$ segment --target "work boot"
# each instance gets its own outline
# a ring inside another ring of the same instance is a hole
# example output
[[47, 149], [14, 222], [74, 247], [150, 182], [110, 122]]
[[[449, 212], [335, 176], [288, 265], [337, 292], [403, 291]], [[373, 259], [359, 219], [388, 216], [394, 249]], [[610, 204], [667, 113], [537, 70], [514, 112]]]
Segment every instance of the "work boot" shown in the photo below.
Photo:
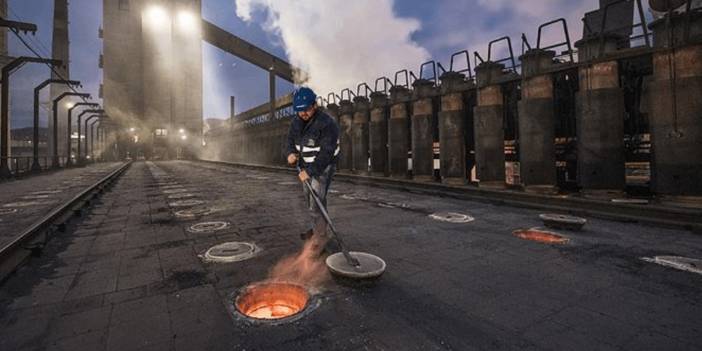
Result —
[[309, 230], [300, 234], [300, 236], [301, 240], [305, 241], [310, 239], [313, 235], [314, 233], [312, 229], [309, 229]]

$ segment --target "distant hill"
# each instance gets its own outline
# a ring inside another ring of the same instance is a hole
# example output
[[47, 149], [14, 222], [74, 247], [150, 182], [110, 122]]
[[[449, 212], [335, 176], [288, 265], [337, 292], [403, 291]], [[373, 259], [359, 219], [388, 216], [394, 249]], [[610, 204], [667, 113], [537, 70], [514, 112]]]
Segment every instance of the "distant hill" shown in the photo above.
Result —
[[[11, 129], [11, 140], [33, 140], [33, 127], [26, 127], [24, 128]], [[39, 141], [42, 142], [42, 141], [46, 142], [48, 139], [48, 134], [49, 130], [45, 127], [39, 127]]]

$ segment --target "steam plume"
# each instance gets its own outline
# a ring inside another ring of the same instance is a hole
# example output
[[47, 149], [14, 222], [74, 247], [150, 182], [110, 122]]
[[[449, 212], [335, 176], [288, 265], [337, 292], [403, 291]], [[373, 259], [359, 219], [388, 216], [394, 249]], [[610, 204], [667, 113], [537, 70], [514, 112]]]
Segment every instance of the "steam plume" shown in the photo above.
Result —
[[265, 28], [281, 37], [287, 54], [293, 64], [305, 70], [309, 75], [308, 85], [322, 95], [332, 91], [337, 92], [345, 88], [355, 88], [361, 82], [373, 83], [377, 77], [391, 74], [400, 69], [417, 66], [430, 57], [428, 51], [413, 41], [410, 35], [420, 29], [420, 22], [414, 19], [398, 18], [393, 11], [393, 0], [314, 0], [304, 1], [276, 0], [236, 0], [237, 15], [246, 21], [250, 21], [255, 10], [264, 10], [267, 17]]

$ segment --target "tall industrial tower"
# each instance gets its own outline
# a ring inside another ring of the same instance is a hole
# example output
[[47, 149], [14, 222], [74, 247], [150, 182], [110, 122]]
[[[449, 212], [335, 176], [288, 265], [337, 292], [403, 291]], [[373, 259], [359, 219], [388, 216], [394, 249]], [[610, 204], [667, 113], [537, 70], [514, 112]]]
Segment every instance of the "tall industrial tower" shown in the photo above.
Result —
[[[60, 60], [64, 63], [61, 67], [57, 67], [51, 74], [53, 79], [70, 79], [69, 64], [69, 55], [68, 6], [68, 0], [54, 0], [53, 30], [52, 43], [52, 58]], [[66, 110], [65, 106], [59, 106], [58, 123], [58, 130], [63, 131], [67, 129], [67, 123]], [[50, 91], [51, 101], [67, 90], [66, 86], [62, 84], [50, 84]], [[67, 155], [69, 150], [66, 150], [66, 137], [65, 133], [58, 132], [58, 155]], [[48, 133], [51, 139], [48, 144], [50, 148], [49, 154], [53, 154], [53, 133]], [[49, 117], [48, 122], [49, 131], [53, 129], [53, 119]], [[65, 103], [67, 99], [62, 101]]]
[[202, 49], [201, 0], [103, 0], [103, 84], [102, 95], [106, 113], [129, 133], [124, 141], [127, 150], [144, 153], [146, 157], [172, 157], [175, 149], [192, 147], [201, 142], [202, 126]]

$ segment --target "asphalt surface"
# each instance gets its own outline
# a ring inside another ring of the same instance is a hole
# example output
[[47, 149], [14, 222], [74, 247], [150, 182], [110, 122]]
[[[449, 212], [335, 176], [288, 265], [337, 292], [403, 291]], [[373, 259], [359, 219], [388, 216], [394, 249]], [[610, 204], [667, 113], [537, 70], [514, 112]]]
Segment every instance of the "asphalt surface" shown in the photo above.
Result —
[[[302, 201], [301, 186], [292, 175], [240, 169], [222, 165], [176, 161], [152, 163], [135, 162], [83, 218], [51, 241], [41, 257], [33, 259], [0, 287], [0, 350], [493, 350], [702, 350], [702, 276], [653, 264], [639, 259], [660, 254], [702, 258], [702, 237], [689, 232], [591, 218], [582, 232], [558, 231], [571, 240], [565, 245], [547, 245], [514, 237], [513, 230], [541, 226], [537, 211], [335, 182], [329, 200], [330, 213], [350, 249], [377, 254], [389, 264], [384, 275], [376, 281], [359, 283], [330, 279], [315, 289], [314, 305], [297, 320], [279, 325], [252, 323], [231, 312], [232, 297], [245, 285], [265, 279], [276, 262], [300, 249], [299, 233], [305, 230], [305, 211], [297, 204]], [[210, 246], [230, 241], [254, 242], [261, 250], [252, 259], [230, 263], [206, 263], [201, 257]], [[196, 219], [175, 218], [176, 200], [199, 199], [210, 212]], [[212, 233], [190, 233], [189, 226], [206, 221], [228, 221], [230, 228]], [[474, 216], [474, 221], [466, 223], [439, 222], [430, 217], [435, 212], [452, 212]]]

